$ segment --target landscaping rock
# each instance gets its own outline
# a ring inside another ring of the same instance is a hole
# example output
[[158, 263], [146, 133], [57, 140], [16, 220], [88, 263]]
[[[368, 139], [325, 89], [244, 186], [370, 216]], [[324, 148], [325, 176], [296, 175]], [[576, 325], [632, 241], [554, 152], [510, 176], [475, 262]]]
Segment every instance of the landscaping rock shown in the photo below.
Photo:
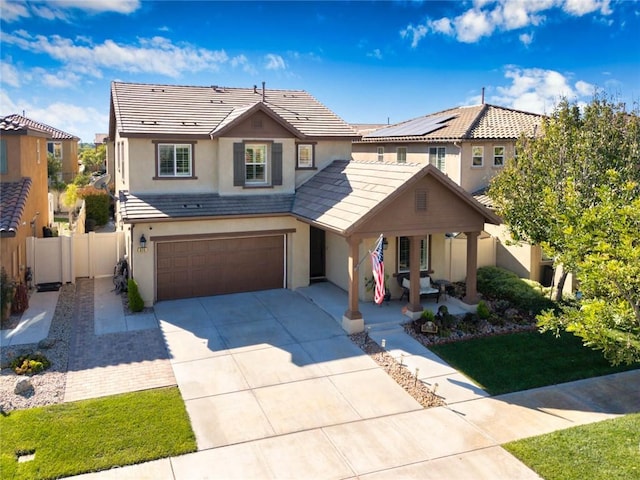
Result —
[[23, 395], [33, 390], [33, 386], [31, 382], [30, 378], [23, 377], [16, 380], [14, 390], [15, 395]]

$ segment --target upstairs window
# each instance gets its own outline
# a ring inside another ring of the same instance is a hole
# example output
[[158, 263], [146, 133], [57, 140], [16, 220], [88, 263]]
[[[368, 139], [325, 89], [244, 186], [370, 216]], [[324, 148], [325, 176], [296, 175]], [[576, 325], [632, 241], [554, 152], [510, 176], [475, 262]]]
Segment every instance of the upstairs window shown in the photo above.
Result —
[[267, 184], [267, 144], [245, 144], [245, 184]]
[[505, 147], [503, 146], [495, 146], [494, 149], [493, 162], [493, 166], [497, 167], [501, 167], [504, 166], [505, 156]]
[[472, 149], [472, 166], [475, 167], [482, 167], [483, 165], [484, 147], [482, 146], [473, 146]]
[[[278, 185], [282, 185], [283, 179], [283, 147], [282, 143], [269, 143], [248, 142], [244, 143], [234, 143], [233, 152], [233, 185], [244, 187], [268, 187]], [[293, 159], [290, 164], [293, 165]]]
[[47, 147], [48, 153], [49, 153], [53, 154], [54, 158], [58, 160], [62, 159], [62, 143], [60, 142], [48, 142]]
[[384, 160], [384, 147], [377, 147], [377, 158], [378, 162], [383, 162]]
[[314, 144], [297, 144], [297, 169], [310, 169], [315, 167], [314, 158]]
[[429, 163], [435, 166], [441, 171], [445, 171], [445, 159], [446, 151], [445, 147], [430, 147], [429, 152]]
[[157, 164], [157, 177], [192, 177], [192, 144], [166, 144], [162, 143], [157, 146], [158, 161]]
[[397, 163], [406, 163], [407, 159], [407, 147], [397, 147], [397, 152], [396, 150], [397, 158]]

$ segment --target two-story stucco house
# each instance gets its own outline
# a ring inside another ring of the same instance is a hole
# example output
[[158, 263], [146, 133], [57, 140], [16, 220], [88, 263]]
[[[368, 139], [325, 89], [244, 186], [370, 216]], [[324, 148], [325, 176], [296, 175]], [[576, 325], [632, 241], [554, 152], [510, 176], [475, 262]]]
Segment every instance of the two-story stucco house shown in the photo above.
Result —
[[[380, 161], [402, 163], [428, 163], [433, 165], [486, 206], [490, 206], [490, 200], [484, 193], [491, 179], [501, 171], [507, 159], [515, 157], [516, 142], [522, 135], [531, 137], [540, 133], [541, 115], [488, 104], [458, 107], [375, 129], [359, 130], [363, 135], [361, 139], [354, 142], [352, 155], [354, 159], [366, 161]], [[513, 271], [522, 277], [543, 281], [546, 270], [541, 267], [552, 262], [543, 260], [541, 249], [527, 245], [514, 246], [508, 242], [509, 235], [504, 225], [499, 226], [487, 225], [485, 230], [498, 239], [496, 254], [496, 264]]]
[[28, 236], [43, 237], [43, 227], [49, 225], [48, 210], [47, 153], [48, 132], [17, 121], [10, 116], [0, 118], [0, 262], [11, 279], [15, 281], [23, 281], [27, 263], [26, 240]]
[[61, 162], [60, 180], [67, 183], [72, 182], [78, 173], [79, 169], [78, 160], [78, 147], [79, 137], [38, 121], [17, 114], [13, 114], [6, 117], [9, 120], [47, 133], [46, 152]]
[[[439, 254], [446, 231], [467, 232], [469, 239], [467, 251], [468, 301], [475, 301], [476, 239], [486, 223], [499, 223], [498, 218], [434, 166], [425, 163], [359, 162], [351, 159], [352, 143], [361, 137], [346, 123], [306, 91], [259, 88], [240, 88], [112, 83], [108, 155], [117, 198], [117, 227], [126, 233], [130, 270], [147, 305], [161, 300], [278, 288], [296, 289], [318, 279], [326, 279], [346, 290], [349, 295], [342, 326], [349, 332], [361, 331], [364, 323], [357, 303], [366, 297], [364, 283], [370, 268], [356, 268], [380, 234], [386, 238], [385, 268], [388, 274], [409, 271], [412, 285], [407, 311], [412, 315], [420, 315], [419, 278], [423, 270], [445, 279]], [[389, 283], [393, 293], [400, 294], [399, 286]]]

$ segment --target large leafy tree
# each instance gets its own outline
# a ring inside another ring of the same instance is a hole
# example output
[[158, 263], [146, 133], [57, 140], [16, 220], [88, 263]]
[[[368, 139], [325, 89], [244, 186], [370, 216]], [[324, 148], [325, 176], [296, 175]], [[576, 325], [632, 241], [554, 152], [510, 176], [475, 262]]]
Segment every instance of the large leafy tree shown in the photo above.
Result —
[[554, 259], [556, 267], [564, 267], [563, 274], [557, 286], [557, 296], [561, 298], [564, 281], [567, 271], [576, 272], [576, 259], [566, 247], [569, 239], [563, 224], [558, 220], [567, 210], [567, 191], [569, 183], [577, 191], [579, 207], [587, 211], [594, 204], [596, 186], [607, 182], [607, 170], [617, 171], [621, 181], [638, 180], [640, 173], [640, 125], [637, 114], [628, 114], [624, 104], [612, 102], [601, 96], [595, 96], [591, 103], [581, 110], [577, 104], [562, 99], [552, 116], [544, 119], [539, 134], [532, 138], [520, 138], [517, 147], [517, 157], [508, 161], [502, 172], [492, 180], [489, 191], [499, 213], [509, 228], [513, 239], [539, 245]]
[[[637, 110], [628, 114], [624, 105], [597, 96], [591, 103], [582, 109], [566, 100], [561, 102], [553, 115], [544, 120], [539, 136], [518, 141], [518, 154], [492, 182], [489, 192], [515, 240], [538, 244], [566, 270], [575, 273], [579, 282], [582, 298], [576, 303], [565, 306], [559, 313], [548, 312], [539, 318], [541, 328], [557, 330], [563, 328], [580, 335], [588, 346], [601, 349], [612, 363], [640, 361], [640, 202], [640, 122]], [[558, 298], [562, 291], [563, 276], [558, 285]]]
[[600, 349], [613, 364], [640, 362], [640, 184], [632, 182], [623, 182], [617, 172], [611, 170], [607, 174], [610, 181], [594, 189], [594, 203], [587, 210], [581, 205], [582, 201], [573, 181], [567, 183], [566, 212], [559, 217], [559, 222], [565, 226], [567, 255], [571, 255], [575, 262], [582, 298], [578, 303], [565, 305], [560, 312], [547, 311], [538, 318], [542, 330], [554, 330], [557, 334], [560, 329], [565, 329], [583, 338], [585, 344], [593, 348]]
[[106, 157], [106, 147], [103, 143], [95, 147], [89, 144], [83, 144], [80, 149], [79, 156], [82, 163], [85, 167], [85, 172], [96, 172], [102, 169], [104, 165]]

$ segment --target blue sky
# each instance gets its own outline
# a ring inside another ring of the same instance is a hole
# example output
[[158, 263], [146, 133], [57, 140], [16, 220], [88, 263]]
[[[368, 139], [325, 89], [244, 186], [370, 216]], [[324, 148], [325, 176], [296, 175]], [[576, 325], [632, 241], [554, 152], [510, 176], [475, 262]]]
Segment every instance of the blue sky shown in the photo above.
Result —
[[111, 80], [154, 83], [251, 87], [265, 80], [267, 88], [306, 90], [349, 123], [394, 123], [455, 106], [479, 103], [483, 86], [486, 102], [533, 112], [549, 113], [562, 95], [578, 102], [588, 102], [597, 88], [630, 106], [640, 100], [640, 2], [636, 0], [521, 0], [345, 2], [242, 2], [103, 0], [0, 1], [0, 114], [19, 113], [92, 141], [95, 133], [108, 131], [109, 87]]

